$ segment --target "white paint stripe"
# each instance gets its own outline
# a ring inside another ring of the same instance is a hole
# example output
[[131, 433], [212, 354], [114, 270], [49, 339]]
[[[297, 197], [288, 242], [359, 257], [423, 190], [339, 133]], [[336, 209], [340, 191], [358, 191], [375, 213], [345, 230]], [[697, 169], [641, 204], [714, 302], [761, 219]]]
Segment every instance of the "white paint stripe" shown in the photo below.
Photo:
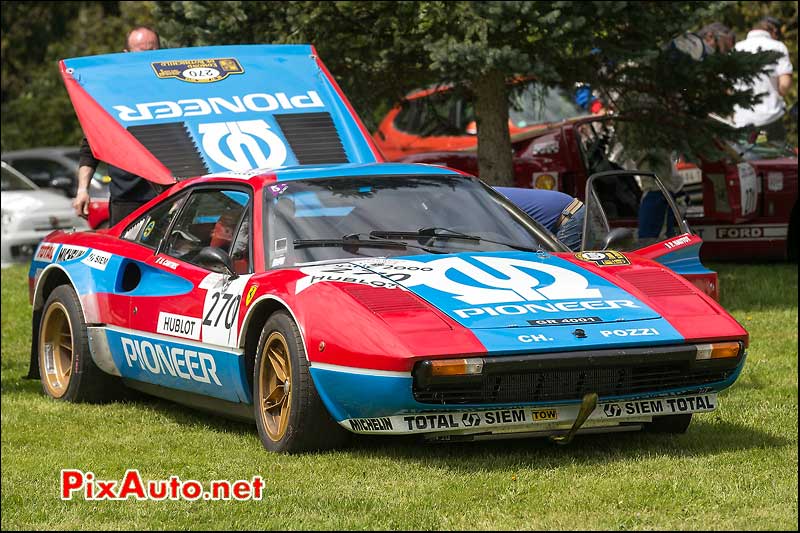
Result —
[[317, 369], [345, 373], [383, 377], [404, 378], [411, 378], [411, 373], [409, 372], [386, 371], [351, 367], [321, 363], [312, 363], [311, 366]]
[[215, 350], [216, 351], [223, 352], [239, 356], [243, 355], [244, 351], [218, 345], [198, 342], [187, 339], [179, 338], [174, 336], [162, 335], [152, 332], [129, 329], [111, 325], [107, 325], [106, 329], [127, 335], [133, 335], [150, 339], [161, 340], [165, 342]]

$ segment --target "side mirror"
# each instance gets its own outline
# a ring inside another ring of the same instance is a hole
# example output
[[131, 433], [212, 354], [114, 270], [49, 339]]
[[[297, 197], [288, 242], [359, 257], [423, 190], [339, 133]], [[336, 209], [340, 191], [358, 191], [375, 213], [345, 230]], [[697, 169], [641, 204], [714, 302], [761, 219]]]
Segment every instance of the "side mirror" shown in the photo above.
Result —
[[240, 276], [235, 272], [230, 256], [223, 250], [217, 247], [213, 247], [209, 246], [202, 249], [194, 259], [194, 262], [211, 270], [220, 273], [229, 275], [231, 279], [235, 279]]
[[635, 231], [633, 228], [625, 227], [619, 227], [613, 229], [609, 232], [606, 235], [603, 242], [603, 250], [611, 248], [619, 248], [619, 245], [635, 238]]

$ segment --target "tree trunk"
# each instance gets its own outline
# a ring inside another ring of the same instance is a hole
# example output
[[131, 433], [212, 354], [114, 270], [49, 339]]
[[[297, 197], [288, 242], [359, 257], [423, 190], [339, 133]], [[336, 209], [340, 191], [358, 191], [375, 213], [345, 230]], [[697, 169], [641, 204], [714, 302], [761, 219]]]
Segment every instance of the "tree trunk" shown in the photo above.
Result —
[[478, 79], [474, 87], [475, 97], [475, 109], [478, 140], [478, 172], [481, 179], [491, 185], [514, 186], [514, 177], [512, 151], [508, 123], [509, 119], [507, 89], [503, 72], [492, 70]]

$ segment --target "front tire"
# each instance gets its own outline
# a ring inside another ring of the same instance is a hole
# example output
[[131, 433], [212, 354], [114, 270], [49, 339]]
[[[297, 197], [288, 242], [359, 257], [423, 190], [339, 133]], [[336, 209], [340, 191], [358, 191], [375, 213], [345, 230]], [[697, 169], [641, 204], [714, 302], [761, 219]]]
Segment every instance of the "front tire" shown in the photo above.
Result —
[[61, 285], [52, 291], [44, 305], [39, 329], [38, 350], [40, 376], [45, 394], [57, 400], [72, 402], [102, 403], [114, 399], [121, 387], [116, 377], [108, 375], [97, 367], [90, 354], [87, 332], [78, 296], [72, 288], [66, 285]]
[[285, 453], [295, 453], [339, 447], [347, 441], [348, 433], [333, 420], [319, 397], [308, 369], [309, 365], [297, 325], [286, 312], [280, 311], [273, 314], [265, 324], [260, 337], [255, 361], [253, 385], [255, 418], [262, 444], [269, 451]]

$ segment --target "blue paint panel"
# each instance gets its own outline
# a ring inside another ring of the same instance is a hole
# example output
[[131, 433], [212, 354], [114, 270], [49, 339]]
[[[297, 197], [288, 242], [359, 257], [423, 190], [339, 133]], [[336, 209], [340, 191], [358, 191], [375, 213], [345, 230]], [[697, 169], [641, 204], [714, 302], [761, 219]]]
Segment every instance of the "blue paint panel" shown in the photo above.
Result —
[[[664, 319], [654, 319], [613, 323], [576, 324], [551, 326], [490, 329], [479, 329], [472, 331], [484, 346], [491, 347], [490, 356], [547, 351], [549, 352], [614, 348], [630, 348], [643, 346], [672, 345], [683, 343], [685, 338]], [[584, 331], [586, 338], [578, 338], [572, 332], [578, 328]]]
[[446, 168], [422, 164], [383, 163], [379, 164], [366, 164], [303, 166], [299, 166], [291, 168], [277, 169], [275, 173], [277, 181], [285, 181], [320, 178], [374, 176], [411, 175], [415, 176], [426, 175], [460, 175], [459, 173]]
[[702, 242], [670, 252], [654, 259], [659, 263], [669, 268], [678, 274], [682, 275], [691, 274], [708, 274], [713, 272], [705, 267], [701, 262], [699, 256]]
[[[487, 252], [452, 254], [447, 256], [427, 255], [401, 257], [395, 258], [427, 265], [439, 271], [445, 271], [445, 281], [454, 282], [448, 290], [444, 289], [441, 276], [430, 284], [412, 285], [402, 280], [398, 282], [448, 315], [462, 325], [473, 330], [487, 328], [520, 327], [530, 326], [528, 320], [557, 318], [598, 317], [604, 322], [632, 321], [659, 318], [658, 313], [626, 291], [573, 263], [549, 254], [545, 256], [528, 252]], [[516, 276], [515, 280], [491, 266], [494, 259], [499, 259]], [[485, 296], [474, 294], [489, 289]]]
[[169, 341], [106, 329], [106, 333], [113, 360], [123, 377], [234, 402], [253, 403], [245, 373], [244, 357], [230, 352], [221, 351], [210, 347], [185, 344], [178, 341]]
[[[579, 404], [580, 400], [556, 402], [528, 402], [509, 404], [470, 404], [448, 405], [422, 404], [413, 399], [412, 378], [377, 376], [328, 370], [311, 367], [311, 373], [317, 389], [324, 403], [335, 420], [339, 421], [351, 418], [366, 418], [388, 416], [409, 413], [463, 410], [472, 409], [487, 409], [527, 406], [543, 407], [570, 404]], [[696, 391], [698, 387], [681, 387], [653, 393], [635, 394], [603, 397], [601, 401], [613, 401], [681, 394]], [[724, 390], [736, 381], [744, 365], [744, 357], [733, 375], [724, 381], [704, 385], [709, 391], [718, 392]]]
[[[158, 50], [134, 53], [122, 53], [67, 59], [65, 64], [79, 84], [124, 128], [155, 124], [184, 123], [211, 173], [251, 168], [288, 166], [299, 164], [274, 116], [279, 115], [328, 112], [342, 142], [348, 161], [356, 163], [373, 162], [377, 160], [370, 147], [366, 136], [328, 79], [319, 67], [309, 45], [237, 45]], [[241, 65], [242, 73], [230, 73], [222, 79], [207, 78], [204, 82], [189, 82], [183, 75], [170, 77], [167, 62], [173, 62], [173, 71], [186, 71], [190, 60], [214, 60], [219, 71], [219, 60], [231, 60]], [[245, 159], [244, 167], [236, 166]]]
[[[121, 268], [124, 268], [124, 263], [129, 262], [134, 262], [139, 268], [141, 272], [141, 281], [133, 291], [123, 293], [130, 296], [175, 296], [187, 294], [193, 290], [194, 286], [191, 282], [175, 274], [169, 273], [141, 262], [133, 261], [125, 259]], [[114, 289], [121, 294], [122, 269], [117, 277], [117, 284]]]
[[351, 417], [373, 416], [359, 413], [378, 412], [387, 414], [400, 412], [420, 406], [412, 397], [412, 377], [396, 377], [378, 376], [328, 370], [312, 366], [310, 371], [318, 393], [331, 414], [338, 421]]

